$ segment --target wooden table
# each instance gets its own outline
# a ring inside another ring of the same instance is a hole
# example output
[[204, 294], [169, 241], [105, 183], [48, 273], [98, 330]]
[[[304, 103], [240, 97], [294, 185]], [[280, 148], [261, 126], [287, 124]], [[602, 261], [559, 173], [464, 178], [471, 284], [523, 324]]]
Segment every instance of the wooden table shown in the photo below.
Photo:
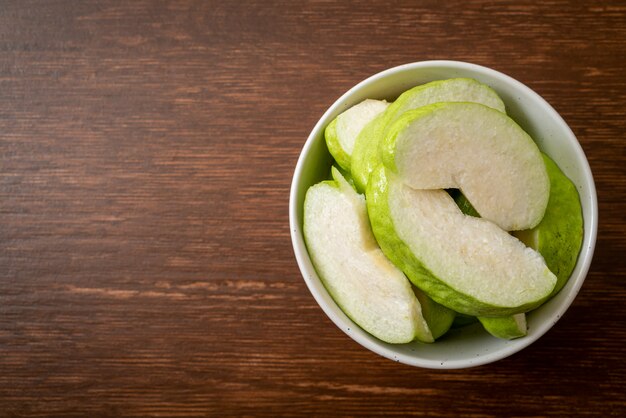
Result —
[[[6, 0], [0, 3], [0, 416], [366, 416], [558, 416], [626, 414], [626, 152], [626, 2], [582, 2], [403, 1], [374, 3], [309, 1], [68, 1]], [[558, 110], [579, 138], [594, 172], [600, 207], [600, 228], [594, 263], [580, 294], [564, 318], [545, 336], [525, 350], [497, 363], [467, 370], [437, 371], [409, 367], [381, 358], [353, 342], [329, 321], [306, 288], [293, 256], [288, 225], [288, 193], [295, 162], [310, 130], [331, 102], [360, 80], [394, 65], [429, 59], [457, 59], [489, 66], [515, 77], [537, 91]]]

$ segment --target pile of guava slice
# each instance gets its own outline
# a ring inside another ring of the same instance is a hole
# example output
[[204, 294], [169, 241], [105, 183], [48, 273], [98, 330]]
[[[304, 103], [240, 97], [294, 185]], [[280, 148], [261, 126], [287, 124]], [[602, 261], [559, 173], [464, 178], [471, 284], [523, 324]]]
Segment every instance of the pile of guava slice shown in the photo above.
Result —
[[325, 129], [326, 144], [335, 161], [328, 179], [310, 187], [305, 195], [303, 228], [305, 240], [312, 263], [328, 292], [344, 313], [363, 329], [384, 342], [400, 344], [417, 340], [428, 344], [445, 335], [452, 328], [479, 321], [487, 332], [498, 338], [511, 339], [527, 335], [526, 313], [546, 302], [564, 286], [575, 266], [583, 239], [582, 209], [576, 187], [518, 124], [506, 114], [505, 105], [493, 89], [473, 79], [459, 78], [431, 82], [405, 91], [393, 103], [368, 99], [339, 114]]

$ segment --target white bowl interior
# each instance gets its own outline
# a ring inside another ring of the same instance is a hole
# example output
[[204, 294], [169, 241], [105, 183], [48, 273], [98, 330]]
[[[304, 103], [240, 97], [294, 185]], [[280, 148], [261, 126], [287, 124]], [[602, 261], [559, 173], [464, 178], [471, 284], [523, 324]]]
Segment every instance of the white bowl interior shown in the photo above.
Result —
[[[295, 170], [290, 197], [290, 221], [292, 241], [297, 261], [306, 283], [317, 302], [332, 321], [349, 336], [365, 347], [387, 358], [410, 365], [429, 368], [464, 368], [489, 363], [513, 354], [532, 343], [552, 327], [568, 308], [581, 287], [589, 268], [596, 240], [597, 226], [597, 200], [593, 178], [586, 158], [575, 136], [557, 112], [541, 97], [519, 82], [499, 72], [473, 64], [453, 61], [426, 61], [396, 67], [377, 74], [361, 82], [338, 99], [326, 112], [313, 129], [302, 151]], [[361, 329], [342, 312], [329, 295], [316, 273], [308, 255], [302, 233], [302, 210], [305, 193], [310, 186], [327, 178], [332, 159], [326, 147], [323, 135], [325, 127], [341, 112], [367, 98], [394, 100], [402, 92], [418, 84], [456, 77], [470, 77], [490, 86], [498, 93], [506, 105], [508, 114], [524, 128], [577, 186], [582, 203], [584, 224], [584, 241], [577, 265], [566, 286], [551, 300], [528, 315], [529, 332], [526, 337], [510, 341], [498, 339], [489, 335], [477, 324], [454, 330], [433, 344], [414, 343], [398, 345], [384, 343]]]

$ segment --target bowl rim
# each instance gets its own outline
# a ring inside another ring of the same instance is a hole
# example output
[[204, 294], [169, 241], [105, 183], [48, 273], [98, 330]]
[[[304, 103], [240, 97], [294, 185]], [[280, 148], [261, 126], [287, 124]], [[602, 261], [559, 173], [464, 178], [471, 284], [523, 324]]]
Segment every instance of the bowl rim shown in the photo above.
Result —
[[[468, 62], [449, 60], [428, 60], [404, 64], [381, 71], [359, 82], [338, 98], [324, 113], [314, 126], [301, 150], [294, 172], [290, 189], [289, 210], [290, 233], [295, 257], [304, 281], [317, 303], [332, 322], [347, 335], [365, 348], [391, 360], [413, 366], [434, 369], [454, 369], [472, 367], [490, 363], [507, 357], [525, 348], [543, 336], [563, 315], [578, 294], [589, 270], [596, 244], [598, 223], [598, 206], [595, 184], [587, 158], [579, 142], [569, 126], [555, 109], [537, 93], [519, 81], [497, 70]], [[530, 96], [563, 128], [574, 151], [581, 164], [582, 174], [588, 187], [588, 192], [591, 199], [588, 213], [590, 224], [589, 234], [584, 236], [576, 268], [580, 263], [580, 268], [576, 277], [570, 276], [574, 284], [556, 310], [546, 321], [542, 321], [532, 334], [512, 341], [500, 350], [485, 354], [475, 359], [448, 360], [444, 362], [410, 356], [392, 350], [381, 341], [373, 341], [357, 333], [350, 332], [351, 327], [359, 327], [345, 315], [338, 316], [324, 299], [324, 295], [313, 285], [312, 280], [317, 280], [322, 284], [323, 292], [327, 291], [313, 266], [305, 244], [301, 225], [297, 222], [298, 216], [298, 180], [302, 177], [306, 157], [330, 120], [351, 96], [366, 86], [386, 77], [403, 71], [442, 66], [457, 70], [480, 72], [488, 77], [497, 79]]]

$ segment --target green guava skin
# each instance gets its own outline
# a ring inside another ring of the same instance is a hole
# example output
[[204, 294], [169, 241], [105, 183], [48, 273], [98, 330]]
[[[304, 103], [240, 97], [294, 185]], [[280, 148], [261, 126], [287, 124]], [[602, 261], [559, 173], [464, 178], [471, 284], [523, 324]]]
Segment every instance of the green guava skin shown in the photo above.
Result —
[[414, 292], [421, 306], [423, 316], [430, 329], [433, 339], [435, 340], [444, 335], [451, 327], [457, 314], [456, 312], [436, 302], [422, 291], [414, 286], [413, 287]]
[[[458, 89], [459, 84], [479, 90], [483, 93], [480, 103], [504, 113], [505, 113], [505, 106], [503, 102], [494, 90], [487, 86], [471, 78], [454, 78], [452, 79], [438, 80], [414, 87], [401, 94], [396, 101], [389, 106], [387, 114], [388, 120], [388, 124], [392, 124], [405, 112], [416, 108], [435, 103], [431, 99], [433, 95], [440, 95], [436, 102], [447, 102], [472, 101], [471, 98], [478, 97], [470, 94], [460, 93]], [[446, 91], [441, 98], [443, 90], [448, 90]], [[432, 93], [439, 88], [439, 92]]]
[[527, 335], [527, 327], [522, 328], [521, 329], [514, 316], [501, 317], [480, 317], [478, 318], [485, 330], [495, 337], [509, 340], [522, 337]]
[[366, 188], [370, 173], [380, 164], [379, 147], [380, 138], [382, 137], [386, 123], [385, 115], [389, 108], [372, 120], [362, 129], [355, 142], [351, 163], [351, 173], [356, 187], [359, 192], [364, 193]]
[[351, 157], [345, 151], [341, 145], [338, 138], [336, 130], [337, 118], [336, 118], [326, 127], [324, 135], [327, 147], [330, 153], [333, 157], [339, 166], [344, 170], [350, 172], [351, 168]]

